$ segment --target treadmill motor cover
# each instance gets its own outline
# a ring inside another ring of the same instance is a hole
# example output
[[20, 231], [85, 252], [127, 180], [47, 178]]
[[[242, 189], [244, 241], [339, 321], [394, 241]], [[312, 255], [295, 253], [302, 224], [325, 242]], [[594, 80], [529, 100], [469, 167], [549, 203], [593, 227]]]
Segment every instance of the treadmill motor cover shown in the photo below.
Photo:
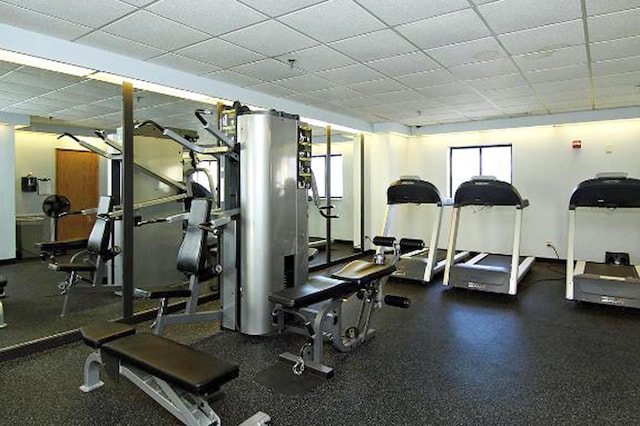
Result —
[[586, 180], [580, 183], [574, 190], [570, 200], [569, 209], [574, 210], [578, 207], [624, 208], [640, 208], [640, 179], [621, 177], [617, 177], [600, 177]]
[[418, 179], [412, 179], [402, 178], [391, 183], [387, 191], [387, 205], [402, 204], [433, 204], [442, 205], [442, 200], [440, 193], [436, 187], [429, 182]]
[[456, 191], [454, 199], [454, 206], [458, 207], [474, 205], [485, 206], [514, 206], [518, 208], [523, 208], [528, 205], [528, 201], [522, 199], [517, 189], [511, 184], [498, 180], [480, 177], [465, 182], [460, 185]]

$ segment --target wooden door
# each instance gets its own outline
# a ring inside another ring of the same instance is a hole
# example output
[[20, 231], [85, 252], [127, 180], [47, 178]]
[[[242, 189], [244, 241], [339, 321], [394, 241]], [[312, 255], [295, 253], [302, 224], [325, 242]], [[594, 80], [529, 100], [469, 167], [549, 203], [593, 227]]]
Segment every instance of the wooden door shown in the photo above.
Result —
[[[70, 201], [72, 211], [96, 207], [99, 195], [98, 158], [97, 154], [86, 151], [56, 149], [56, 193], [67, 197]], [[58, 222], [57, 240], [80, 238], [88, 238], [95, 219], [95, 215], [83, 216], [78, 214], [61, 218]]]

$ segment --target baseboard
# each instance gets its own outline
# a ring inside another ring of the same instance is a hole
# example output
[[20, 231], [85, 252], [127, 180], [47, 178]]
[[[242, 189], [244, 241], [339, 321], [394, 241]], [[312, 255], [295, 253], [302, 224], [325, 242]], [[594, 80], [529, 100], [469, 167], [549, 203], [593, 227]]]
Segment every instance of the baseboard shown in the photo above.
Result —
[[0, 266], [7, 265], [15, 264], [16, 262], [16, 258], [12, 258], [8, 259], [4, 259], [0, 260]]

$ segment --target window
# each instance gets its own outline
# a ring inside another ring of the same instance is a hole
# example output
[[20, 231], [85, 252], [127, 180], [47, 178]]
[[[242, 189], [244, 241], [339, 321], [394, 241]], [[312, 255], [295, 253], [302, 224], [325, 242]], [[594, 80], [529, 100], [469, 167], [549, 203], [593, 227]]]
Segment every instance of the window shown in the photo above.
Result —
[[210, 187], [210, 183], [206, 174], [202, 172], [195, 172], [192, 176], [193, 181], [201, 185], [208, 190], [212, 192], [216, 191], [215, 185], [217, 185], [218, 173], [218, 162], [215, 160], [207, 160], [203, 161], [199, 161], [197, 165], [198, 168], [208, 170], [212, 177], [214, 186], [213, 191]]
[[511, 183], [512, 177], [512, 145], [495, 145], [493, 146], [453, 147], [450, 148], [450, 165], [449, 188], [449, 195], [452, 197], [459, 185], [475, 176], [481, 175], [486, 176], [494, 176], [499, 180]]
[[[331, 198], [341, 198], [344, 196], [343, 179], [343, 156], [338, 154], [333, 154], [330, 161], [331, 173]], [[315, 178], [318, 191], [318, 195], [321, 199], [326, 197], [325, 182], [325, 164], [326, 156], [322, 155], [323, 156], [312, 156], [311, 161], [311, 168]]]

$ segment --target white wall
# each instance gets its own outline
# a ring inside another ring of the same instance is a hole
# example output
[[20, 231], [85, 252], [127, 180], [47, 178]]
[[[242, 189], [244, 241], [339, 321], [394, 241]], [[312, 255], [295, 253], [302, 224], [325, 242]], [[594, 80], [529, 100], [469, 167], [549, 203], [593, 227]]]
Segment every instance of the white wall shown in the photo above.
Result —
[[[69, 138], [57, 139], [57, 134], [51, 133], [43, 133], [19, 130], [15, 132], [15, 173], [11, 175], [15, 182], [15, 208], [17, 214], [42, 215], [41, 204], [46, 196], [34, 192], [22, 193], [20, 186], [20, 177], [25, 176], [30, 173], [39, 178], [48, 178], [52, 180], [52, 189], [55, 193], [55, 174], [56, 170], [55, 159], [55, 149], [85, 150]], [[107, 194], [106, 163], [105, 158], [99, 157], [99, 194]], [[88, 142], [101, 146], [101, 142], [98, 138], [82, 137]]]
[[15, 205], [11, 200], [15, 199], [14, 174], [14, 129], [12, 125], [0, 125], [0, 193], [3, 200], [0, 204], [0, 260], [15, 259], [16, 255], [15, 209]]
[[[640, 177], [640, 120], [620, 120], [615, 121], [456, 133], [405, 138], [390, 136], [376, 136], [367, 141], [367, 153], [370, 184], [379, 195], [371, 195], [368, 210], [373, 217], [367, 227], [370, 232], [379, 230], [374, 219], [384, 207], [383, 195], [389, 182], [402, 175], [418, 175], [436, 185], [443, 193], [447, 194], [449, 146], [457, 146], [508, 143], [513, 144], [513, 183], [531, 204], [524, 212], [522, 240], [522, 254], [554, 258], [553, 250], [545, 246], [548, 239], [558, 248], [561, 258], [566, 257], [566, 234], [568, 201], [573, 188], [581, 181], [603, 171], [625, 171], [632, 177]], [[640, 240], [637, 233], [640, 215], [627, 212], [584, 212], [578, 216], [577, 257], [601, 261], [606, 250], [630, 252], [633, 261], [640, 262]], [[464, 208], [457, 248], [477, 251], [484, 250], [507, 254], [511, 247], [513, 210], [494, 207], [473, 213], [473, 208]], [[422, 213], [412, 212], [399, 216], [397, 221], [406, 228], [399, 231], [425, 235], [430, 228], [432, 217], [428, 212], [421, 221]], [[451, 209], [446, 208], [439, 246], [446, 247]], [[583, 148], [579, 150], [570, 148], [573, 139], [581, 139]], [[378, 174], [371, 170], [371, 164], [378, 169]]]

